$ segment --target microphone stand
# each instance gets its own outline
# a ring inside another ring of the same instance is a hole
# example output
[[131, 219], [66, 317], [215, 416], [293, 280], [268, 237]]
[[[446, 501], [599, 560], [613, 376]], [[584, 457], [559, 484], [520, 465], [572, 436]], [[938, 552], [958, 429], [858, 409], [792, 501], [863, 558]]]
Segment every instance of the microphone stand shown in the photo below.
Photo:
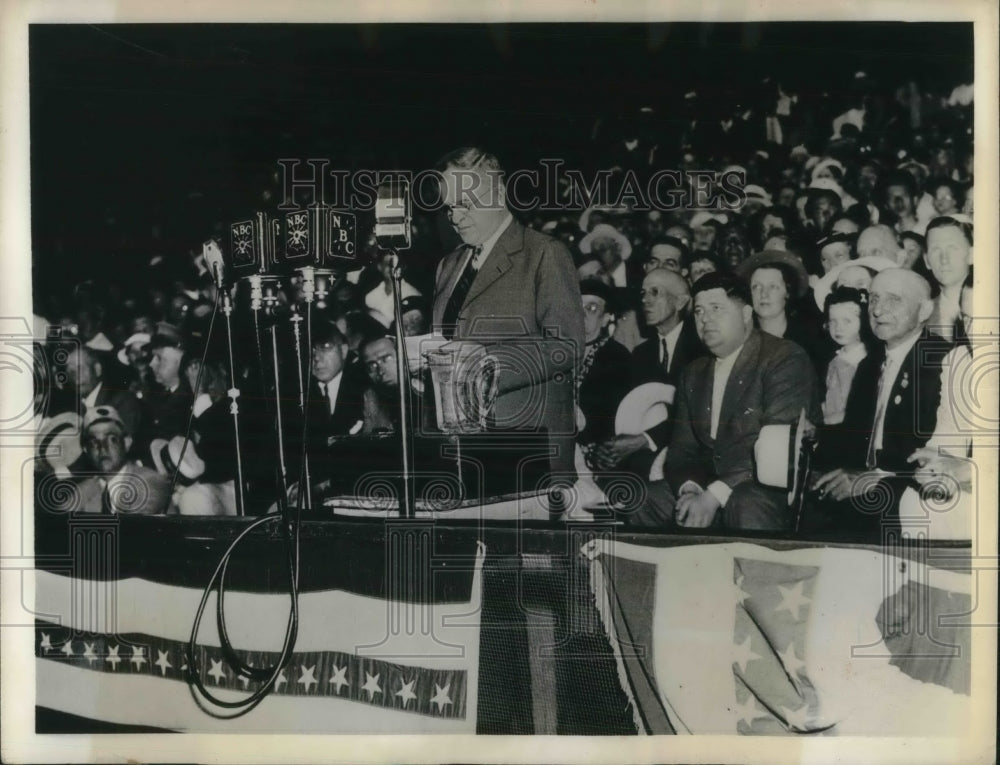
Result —
[[412, 458], [409, 440], [411, 416], [410, 417], [409, 371], [402, 325], [401, 292], [402, 274], [397, 250], [391, 247], [392, 265], [393, 295], [397, 374], [400, 408], [400, 425], [402, 449], [402, 489], [400, 499], [400, 512], [402, 519], [415, 519], [414, 497], [413, 493]]
[[230, 291], [221, 286], [221, 281], [216, 273], [218, 289], [222, 292], [223, 310], [226, 322], [227, 346], [228, 350], [230, 381], [230, 387], [227, 394], [231, 400], [230, 409], [233, 421], [237, 475], [236, 480], [236, 497], [237, 515], [241, 517], [246, 515], [244, 499], [244, 478], [241, 448], [239, 421], [239, 409], [238, 400], [240, 392], [236, 385], [231, 318], [233, 307]]
[[[275, 394], [276, 430], [282, 495], [287, 495], [287, 475], [282, 428], [281, 403], [277, 341], [276, 323], [270, 313], [277, 300], [276, 295], [272, 292], [265, 295], [262, 288], [264, 278], [260, 275], [250, 276], [251, 290], [251, 307], [255, 316], [255, 326], [259, 326], [259, 312], [264, 306], [266, 315], [271, 318], [270, 327], [273, 367], [273, 374]], [[277, 281], [268, 278], [268, 282], [273, 284]]]

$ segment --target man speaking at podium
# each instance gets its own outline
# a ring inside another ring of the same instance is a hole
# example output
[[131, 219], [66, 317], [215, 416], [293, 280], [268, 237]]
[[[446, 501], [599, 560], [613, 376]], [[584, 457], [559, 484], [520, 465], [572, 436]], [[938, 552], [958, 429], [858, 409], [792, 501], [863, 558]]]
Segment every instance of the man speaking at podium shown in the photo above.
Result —
[[499, 361], [499, 389], [491, 420], [496, 428], [529, 430], [545, 427], [556, 453], [550, 458], [554, 478], [561, 482], [574, 480], [574, 372], [585, 334], [579, 287], [571, 257], [564, 244], [520, 224], [508, 210], [503, 171], [496, 157], [477, 148], [467, 146], [450, 153], [439, 162], [442, 200], [450, 223], [463, 243], [440, 262], [436, 274], [433, 320], [435, 331], [452, 340], [481, 345]]

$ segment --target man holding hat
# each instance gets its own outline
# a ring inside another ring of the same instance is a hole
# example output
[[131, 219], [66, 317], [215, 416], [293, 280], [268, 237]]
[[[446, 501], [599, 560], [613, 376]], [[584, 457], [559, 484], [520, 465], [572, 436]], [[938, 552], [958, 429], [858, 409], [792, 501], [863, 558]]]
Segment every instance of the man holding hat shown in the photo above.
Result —
[[818, 421], [819, 403], [817, 382], [806, 353], [793, 343], [774, 337], [754, 327], [750, 292], [745, 282], [736, 276], [711, 272], [694, 286], [694, 314], [697, 331], [710, 354], [688, 363], [680, 377], [675, 404], [676, 417], [666, 461], [665, 480], [649, 484], [646, 504], [627, 520], [634, 525], [703, 527], [718, 526], [735, 530], [788, 530], [794, 518], [787, 502], [787, 492], [764, 486], [755, 477], [753, 450], [763, 425], [795, 423], [805, 409], [808, 418]]
[[114, 407], [102, 405], [86, 410], [81, 431], [81, 446], [95, 472], [78, 485], [79, 503], [77, 509], [82, 512], [109, 514], [161, 514], [166, 512], [170, 503], [170, 486], [168, 480], [154, 471], [125, 459], [132, 442], [132, 437], [126, 425]]

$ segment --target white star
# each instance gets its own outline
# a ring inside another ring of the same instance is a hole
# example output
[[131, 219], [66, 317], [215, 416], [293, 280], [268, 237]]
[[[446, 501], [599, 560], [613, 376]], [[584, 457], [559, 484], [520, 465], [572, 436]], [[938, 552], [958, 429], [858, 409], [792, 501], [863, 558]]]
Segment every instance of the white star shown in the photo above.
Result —
[[161, 676], [165, 676], [167, 668], [173, 668], [168, 659], [168, 653], [157, 649], [158, 658], [155, 663], [161, 670]]
[[365, 671], [366, 681], [361, 690], [367, 691], [369, 695], [369, 700], [373, 700], [374, 696], [381, 693], [382, 691], [379, 685], [380, 674], [372, 675], [366, 672]]
[[781, 601], [775, 610], [775, 613], [782, 610], [788, 610], [795, 620], [799, 620], [800, 607], [810, 604], [810, 599], [805, 596], [803, 592], [805, 581], [799, 581], [794, 587], [788, 588], [778, 585], [778, 588], [781, 593]]
[[[244, 689], [247, 688], [250, 678], [244, 675], [240, 675], [238, 678], [243, 685]], [[247, 661], [247, 667], [253, 668], [252, 662]]]
[[72, 647], [72, 640], [68, 639], [63, 645], [61, 651], [67, 656], [75, 656], [74, 651]]
[[222, 661], [220, 660], [211, 659], [212, 668], [207, 674], [215, 679], [217, 685], [221, 684], [224, 679], [225, 679], [226, 675], [225, 671], [222, 666]]
[[787, 673], [794, 679], [801, 673], [801, 671], [806, 669], [806, 665], [796, 654], [794, 646], [794, 641], [791, 641], [784, 652], [778, 652]]
[[442, 711], [444, 706], [452, 704], [452, 702], [448, 694], [450, 687], [450, 683], [446, 684], [443, 688], [435, 683], [435, 695], [431, 698], [431, 702], [437, 706], [439, 712]]
[[280, 670], [277, 678], [275, 681], [274, 686], [275, 690], [280, 690], [280, 687], [287, 682], [285, 675], [283, 670]]
[[346, 678], [346, 671], [347, 667], [338, 667], [334, 666], [335, 672], [333, 676], [329, 679], [328, 684], [336, 684], [336, 691], [339, 696], [342, 686], [349, 684]]
[[120, 645], [115, 645], [109, 648], [109, 652], [106, 661], [112, 665], [113, 671], [117, 669], [117, 664], [123, 660], [119, 656]]
[[311, 689], [311, 685], [319, 682], [314, 678], [315, 665], [307, 668], [304, 666], [300, 667], [301, 675], [298, 681], [298, 684], [304, 684], [307, 694]]
[[739, 605], [743, 605], [746, 599], [751, 596], [741, 588], [745, 579], [744, 575], [740, 574], [735, 583], [736, 598]]
[[748, 634], [743, 643], [734, 646], [734, 653], [733, 662], [739, 665], [741, 672], [745, 673], [747, 664], [753, 660], [761, 657], [751, 650], [751, 636]]
[[755, 699], [753, 695], [748, 692], [747, 699], [743, 704], [738, 702], [735, 711], [737, 715], [737, 722], [742, 722], [751, 728], [753, 720], [767, 716], [762, 714], [758, 711]]
[[88, 661], [92, 666], [94, 662], [97, 658], [95, 653], [93, 644], [85, 642], [85, 649], [83, 655]]
[[51, 639], [49, 634], [43, 632], [42, 635], [41, 646], [40, 646], [43, 652], [52, 649]]
[[144, 647], [137, 646], [132, 648], [132, 654], [131, 661], [137, 670], [141, 670], [142, 664], [146, 662], [144, 651]]
[[401, 686], [399, 691], [397, 691], [395, 695], [402, 698], [404, 707], [406, 707], [410, 701], [416, 698], [416, 694], [412, 691], [416, 680], [412, 680], [408, 683], [403, 683], [401, 679]]
[[809, 731], [808, 718], [808, 705], [804, 703], [801, 707], [794, 711], [781, 706], [781, 712], [786, 721], [787, 726], [791, 729], [797, 731]]

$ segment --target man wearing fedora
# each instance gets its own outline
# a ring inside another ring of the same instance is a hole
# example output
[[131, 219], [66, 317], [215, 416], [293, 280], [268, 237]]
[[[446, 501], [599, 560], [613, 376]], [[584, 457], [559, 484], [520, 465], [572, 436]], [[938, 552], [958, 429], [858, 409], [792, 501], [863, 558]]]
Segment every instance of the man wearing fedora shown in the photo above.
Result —
[[86, 410], [80, 437], [83, 450], [92, 467], [92, 473], [77, 485], [78, 504], [74, 509], [87, 513], [118, 514], [161, 514], [166, 512], [170, 504], [170, 485], [168, 480], [153, 470], [128, 460], [126, 456], [131, 446], [132, 436], [126, 424], [114, 407], [103, 405]]
[[153, 439], [169, 439], [176, 435], [185, 435], [194, 402], [193, 394], [181, 372], [181, 364], [185, 350], [185, 342], [179, 330], [172, 325], [160, 322], [150, 344], [152, 355], [150, 368], [161, 389], [153, 392], [145, 399], [144, 428], [136, 450], [145, 455], [149, 445]]
[[665, 480], [650, 483], [645, 504], [627, 518], [630, 524], [644, 526], [720, 527], [733, 530], [788, 530], [794, 520], [785, 491], [760, 484], [755, 475], [753, 450], [763, 425], [794, 423], [804, 409], [811, 420], [819, 414], [819, 397], [815, 375], [805, 351], [793, 343], [755, 329], [749, 287], [740, 277], [712, 272], [701, 278], [694, 288], [694, 314], [697, 331], [710, 354], [691, 361], [680, 376], [675, 406], [675, 423], [666, 461]]
[[509, 430], [547, 430], [555, 452], [550, 461], [552, 473], [573, 482], [576, 427], [574, 373], [584, 346], [584, 325], [581, 298], [572, 258], [563, 243], [526, 227], [514, 219], [507, 208], [503, 171], [496, 157], [477, 148], [469, 147], [454, 151], [439, 162], [442, 196], [448, 220], [463, 244], [442, 259], [436, 273], [433, 318], [434, 330], [455, 341], [484, 345], [500, 364], [499, 391], [491, 417], [497, 428]]

